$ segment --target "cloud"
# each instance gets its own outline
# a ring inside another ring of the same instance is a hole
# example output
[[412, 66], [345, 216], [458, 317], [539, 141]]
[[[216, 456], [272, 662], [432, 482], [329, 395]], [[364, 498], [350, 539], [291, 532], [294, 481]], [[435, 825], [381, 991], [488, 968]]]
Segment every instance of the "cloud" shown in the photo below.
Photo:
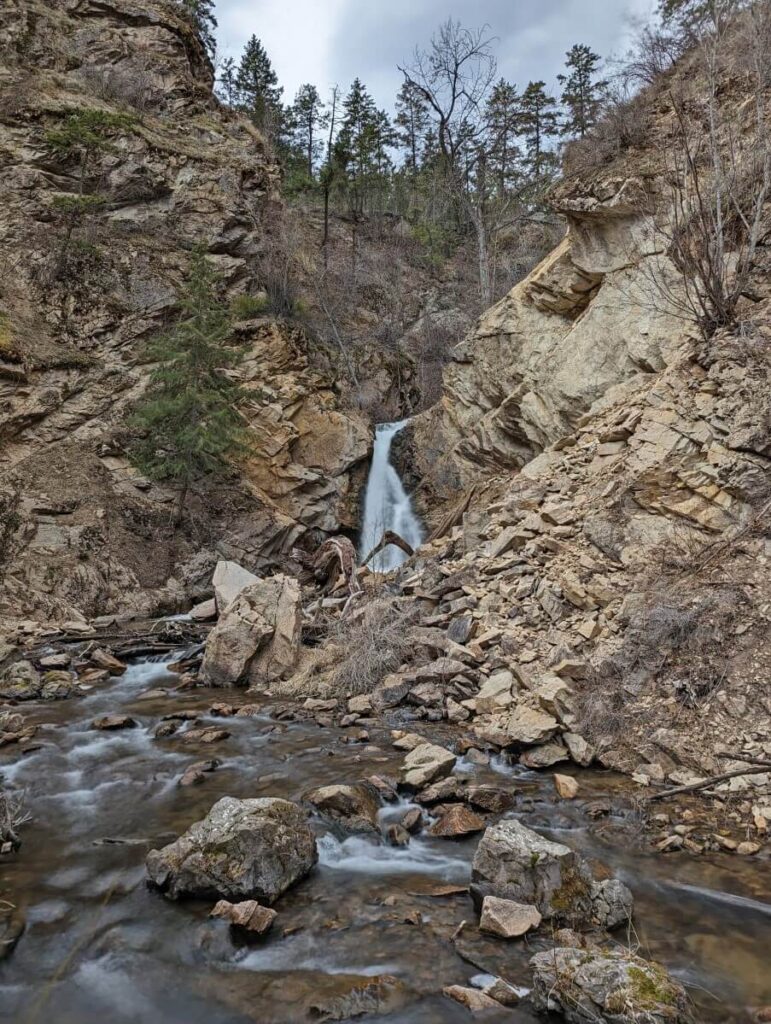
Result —
[[360, 76], [380, 105], [390, 108], [402, 80], [396, 65], [408, 59], [415, 45], [425, 46], [438, 25], [449, 16], [473, 28], [486, 23], [497, 38], [496, 50], [501, 74], [523, 87], [531, 79], [543, 78], [552, 88], [562, 67], [565, 52], [574, 42], [586, 43], [604, 57], [622, 52], [628, 43], [631, 15], [645, 16], [651, 13], [655, 0], [515, 0], [256, 0], [218, 0], [217, 11], [220, 24], [218, 35], [222, 51], [237, 55], [252, 32], [264, 42], [289, 100], [302, 82], [314, 82], [324, 95], [331, 84], [338, 83], [345, 91], [354, 77]]

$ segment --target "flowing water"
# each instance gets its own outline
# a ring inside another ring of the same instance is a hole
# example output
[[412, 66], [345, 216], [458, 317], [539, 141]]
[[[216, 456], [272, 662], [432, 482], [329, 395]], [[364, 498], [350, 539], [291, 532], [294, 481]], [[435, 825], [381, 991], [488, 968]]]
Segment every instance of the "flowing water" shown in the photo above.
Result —
[[[272, 716], [267, 702], [254, 717], [215, 718], [207, 711], [215, 701], [253, 702], [254, 696], [220, 690], [174, 691], [177, 680], [161, 662], [143, 661], [84, 698], [28, 708], [28, 717], [41, 724], [34, 749], [23, 755], [11, 748], [0, 749], [0, 770], [8, 782], [25, 787], [34, 821], [23, 829], [20, 854], [0, 862], [0, 897], [16, 903], [26, 915], [27, 928], [12, 956], [0, 966], [0, 1020], [24, 1024], [226, 1024], [288, 1022], [307, 1018], [306, 1010], [380, 973], [396, 976], [404, 990], [392, 1013], [368, 1019], [396, 1024], [451, 1024], [468, 1021], [468, 1011], [440, 996], [442, 985], [467, 983], [480, 974], [501, 973], [523, 989], [529, 984], [528, 957], [549, 945], [547, 932], [510, 945], [481, 938], [472, 926], [475, 916], [467, 894], [431, 896], [439, 884], [467, 884], [476, 838], [454, 841], [421, 836], [398, 850], [364, 837], [347, 837], [315, 819], [321, 860], [315, 872], [276, 903], [279, 916], [268, 939], [239, 949], [231, 944], [224, 923], [208, 921], [209, 902], [171, 902], [145, 886], [144, 860], [147, 850], [167, 842], [204, 814], [220, 795], [300, 798], [310, 787], [396, 772], [403, 756], [392, 749], [386, 729], [371, 723], [369, 746], [345, 742], [347, 732], [308, 720], [285, 721]], [[725, 854], [701, 857], [651, 855], [637, 831], [622, 778], [602, 771], [579, 773], [581, 800], [556, 803], [550, 777], [512, 767], [499, 759], [486, 769], [460, 761], [456, 771], [515, 793], [514, 816], [574, 847], [627, 880], [636, 898], [635, 933], [628, 938], [690, 985], [700, 1022], [748, 1021], [744, 1006], [771, 1003], [771, 911], [766, 864]], [[231, 730], [230, 738], [211, 747], [185, 744], [182, 732], [162, 740], [152, 735], [163, 715], [201, 710], [202, 720]], [[200, 787], [179, 788], [176, 781], [188, 763], [215, 756], [223, 763]], [[105, 734], [89, 727], [93, 718], [106, 712], [128, 713], [139, 723], [135, 729]], [[490, 1019], [532, 1023], [535, 1019], [525, 1006]], [[470, 922], [458, 945], [473, 962], [461, 958], [449, 938], [463, 919]], [[383, 824], [399, 816], [408, 804], [384, 806]], [[433, 735], [451, 743], [454, 734], [435, 725]], [[160, 688], [168, 692], [144, 699], [143, 694]]]
[[[423, 538], [421, 525], [413, 510], [410, 498], [406, 492], [399, 475], [390, 462], [390, 450], [393, 439], [406, 424], [408, 420], [377, 425], [372, 460], [365, 495], [364, 516], [360, 542], [361, 557], [365, 557], [380, 541], [385, 531], [390, 530], [399, 535], [414, 549], [420, 546]], [[395, 545], [388, 545], [370, 560], [370, 568], [379, 572], [387, 572], [401, 565], [406, 559], [406, 553]]]

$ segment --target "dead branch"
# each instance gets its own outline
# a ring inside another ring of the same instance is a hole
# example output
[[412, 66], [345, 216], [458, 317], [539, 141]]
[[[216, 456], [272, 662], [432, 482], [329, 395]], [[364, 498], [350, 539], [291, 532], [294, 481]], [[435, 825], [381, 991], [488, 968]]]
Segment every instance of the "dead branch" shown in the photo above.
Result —
[[747, 775], [758, 774], [771, 771], [771, 762], [743, 769], [739, 769], [708, 778], [699, 782], [677, 787], [654, 794], [647, 799], [649, 803], [685, 793], [698, 791], [730, 779]]
[[373, 557], [386, 547], [392, 544], [406, 553], [408, 557], [412, 557], [415, 553], [413, 548], [398, 534], [390, 530], [386, 530], [378, 544], [370, 551], [366, 558], [362, 561], [362, 565], [367, 565]]

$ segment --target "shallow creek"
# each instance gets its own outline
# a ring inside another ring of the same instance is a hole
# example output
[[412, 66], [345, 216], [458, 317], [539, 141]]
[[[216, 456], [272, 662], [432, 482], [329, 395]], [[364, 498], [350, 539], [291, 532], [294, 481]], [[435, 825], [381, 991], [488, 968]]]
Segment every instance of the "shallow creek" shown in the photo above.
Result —
[[[0, 966], [0, 1020], [29, 1024], [97, 1024], [141, 1021], [156, 1024], [230, 1024], [295, 1021], [310, 998], [344, 991], [352, 975], [393, 974], [404, 983], [405, 995], [391, 1014], [366, 1019], [429, 1024], [470, 1020], [467, 1010], [441, 996], [442, 985], [465, 984], [485, 970], [503, 974], [512, 984], [529, 985], [528, 957], [549, 945], [547, 933], [511, 945], [482, 939], [473, 927], [475, 916], [468, 895], [428, 896], [440, 883], [467, 883], [475, 842], [414, 837], [408, 848], [397, 849], [357, 837], [342, 840], [318, 819], [320, 864], [313, 874], [278, 902], [279, 919], [267, 939], [247, 948], [230, 946], [221, 922], [208, 922], [210, 904], [168, 901], [145, 886], [145, 851], [168, 842], [205, 813], [219, 796], [281, 796], [297, 800], [313, 786], [396, 772], [403, 756], [391, 748], [386, 731], [372, 725], [370, 747], [343, 743], [344, 730], [320, 727], [313, 721], [277, 722], [268, 715], [202, 719], [232, 731], [230, 739], [210, 746], [189, 746], [176, 737], [153, 739], [153, 730], [164, 713], [207, 708], [215, 701], [253, 702], [236, 691], [195, 690], [142, 700], [143, 691], [177, 685], [162, 663], [144, 661], [85, 698], [28, 709], [28, 719], [45, 723], [36, 736], [43, 746], [19, 758], [12, 748], [0, 751], [0, 770], [7, 780], [25, 788], [34, 821], [23, 829], [20, 855], [0, 865], [0, 895], [24, 909], [28, 927], [12, 956]], [[623, 779], [605, 772], [580, 772], [581, 795], [576, 803], [557, 803], [549, 774], [540, 775], [501, 765], [475, 769], [461, 761], [456, 770], [518, 794], [513, 813], [531, 826], [575, 847], [628, 882], [636, 898], [635, 935], [615, 935], [663, 963], [690, 987], [700, 1021], [745, 1021], [744, 1006], [771, 1004], [771, 904], [766, 863], [726, 856], [651, 855], [637, 834]], [[186, 765], [215, 756], [224, 763], [199, 786], [179, 788], [176, 782]], [[90, 729], [92, 718], [108, 712], [130, 713], [140, 727], [113, 733]], [[463, 919], [470, 923], [460, 945], [477, 966], [460, 957], [449, 938]], [[491, 1019], [524, 1022], [536, 1020], [524, 1006]], [[611, 814], [596, 813], [610, 803]]]

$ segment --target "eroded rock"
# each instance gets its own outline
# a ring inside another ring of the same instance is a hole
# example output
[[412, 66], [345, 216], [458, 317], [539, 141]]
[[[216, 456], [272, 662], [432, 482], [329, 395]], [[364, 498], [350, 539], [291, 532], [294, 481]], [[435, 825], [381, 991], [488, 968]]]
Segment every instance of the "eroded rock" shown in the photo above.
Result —
[[314, 834], [302, 809], [289, 801], [273, 798], [239, 800], [225, 796], [215, 804], [204, 819], [195, 823], [179, 838], [160, 850], [151, 850], [146, 861], [149, 878], [155, 886], [173, 898], [185, 895], [202, 898], [222, 898], [235, 902], [251, 898], [270, 905], [284, 892], [311, 871], [318, 858]]
[[541, 1012], [559, 1012], [569, 1024], [596, 1024], [601, 1021], [616, 1024], [690, 1024], [692, 1020], [685, 991], [660, 965], [642, 959], [620, 949], [608, 950], [558, 948], [536, 954], [529, 962], [534, 971], [531, 997], [534, 1008]]

